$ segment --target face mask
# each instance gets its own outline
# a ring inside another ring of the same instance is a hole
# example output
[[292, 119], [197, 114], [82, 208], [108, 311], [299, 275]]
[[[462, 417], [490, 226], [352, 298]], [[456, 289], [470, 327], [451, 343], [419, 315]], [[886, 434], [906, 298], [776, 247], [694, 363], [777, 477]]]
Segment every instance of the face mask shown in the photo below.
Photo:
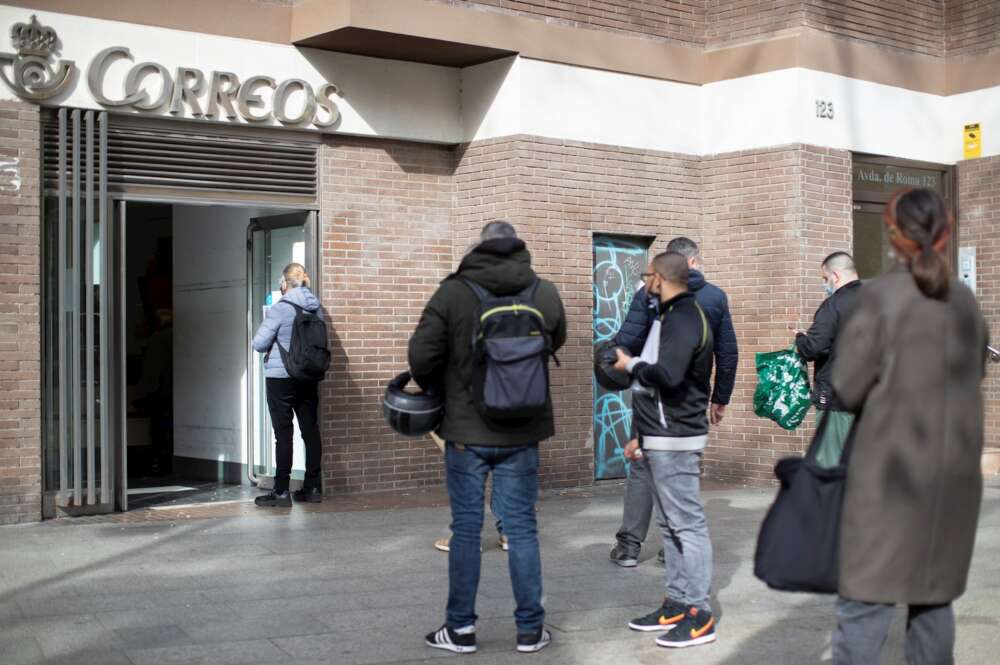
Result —
[[829, 282], [824, 282], [823, 286], [825, 292], [828, 297], [833, 295], [836, 290], [834, 286]]

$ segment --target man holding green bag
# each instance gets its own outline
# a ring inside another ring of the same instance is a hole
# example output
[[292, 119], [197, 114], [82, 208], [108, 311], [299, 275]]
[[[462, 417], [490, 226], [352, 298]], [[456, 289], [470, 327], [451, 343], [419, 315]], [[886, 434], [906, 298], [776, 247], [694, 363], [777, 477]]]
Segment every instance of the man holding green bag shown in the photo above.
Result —
[[795, 334], [795, 347], [800, 356], [808, 362], [814, 362], [814, 378], [812, 394], [812, 401], [816, 408], [816, 418], [817, 426], [824, 415], [828, 418], [816, 459], [821, 466], [829, 468], [837, 465], [853, 420], [853, 415], [844, 410], [833, 391], [831, 379], [835, 360], [835, 345], [838, 334], [855, 306], [861, 285], [852, 256], [846, 252], [838, 251], [827, 256], [821, 265], [820, 272], [824, 287], [828, 296], [816, 311], [812, 326], [806, 331], [792, 329]]

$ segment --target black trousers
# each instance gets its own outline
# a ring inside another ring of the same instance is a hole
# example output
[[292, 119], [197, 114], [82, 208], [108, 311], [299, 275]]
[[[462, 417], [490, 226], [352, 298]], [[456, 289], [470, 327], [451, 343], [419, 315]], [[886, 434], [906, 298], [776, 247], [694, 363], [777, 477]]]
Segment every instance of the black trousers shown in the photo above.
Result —
[[267, 402], [276, 440], [276, 464], [275, 491], [282, 492], [288, 490], [293, 458], [293, 413], [298, 422], [306, 453], [306, 469], [303, 488], [321, 487], [321, 471], [322, 449], [318, 419], [318, 383], [287, 378], [267, 378], [266, 382]]

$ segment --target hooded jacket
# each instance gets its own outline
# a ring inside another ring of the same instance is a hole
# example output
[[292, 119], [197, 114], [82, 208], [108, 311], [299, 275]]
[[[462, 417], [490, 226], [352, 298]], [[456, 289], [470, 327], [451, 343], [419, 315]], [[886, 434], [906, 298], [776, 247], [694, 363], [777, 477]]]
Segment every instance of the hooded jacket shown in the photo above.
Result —
[[266, 354], [271, 350], [264, 363], [265, 378], [289, 378], [281, 357], [280, 351], [274, 343], [276, 341], [287, 351], [291, 351], [291, 340], [293, 324], [298, 310], [286, 303], [294, 303], [309, 311], [316, 312], [319, 317], [323, 318], [319, 301], [307, 286], [287, 290], [283, 297], [271, 306], [253, 339], [252, 346], [258, 352]]
[[[523, 241], [512, 238], [484, 241], [464, 258], [457, 271], [443, 281], [427, 304], [409, 344], [409, 366], [414, 380], [424, 389], [444, 390], [445, 414], [438, 432], [447, 441], [475, 445], [508, 446], [536, 443], [554, 435], [553, 413], [550, 398], [544, 413], [538, 417], [514, 425], [489, 422], [481, 416], [474, 402], [470, 385], [474, 360], [472, 345], [479, 300], [464, 279], [473, 281], [497, 296], [509, 296], [521, 292], [538, 279], [531, 267], [530, 255]], [[541, 278], [535, 296], [535, 305], [543, 313], [546, 330], [552, 341], [553, 351], [558, 350], [566, 341], [566, 320], [563, 305], [555, 286]]]
[[641, 357], [629, 362], [629, 370], [639, 385], [633, 388], [633, 428], [643, 448], [653, 450], [684, 451], [704, 449], [709, 428], [707, 415], [713, 359], [713, 342], [710, 324], [697, 302], [695, 294], [689, 290], [660, 305], [651, 330], [658, 334], [659, 339], [649, 336]]
[[835, 395], [832, 385], [832, 380], [836, 355], [836, 340], [841, 329], [856, 305], [861, 285], [861, 281], [854, 281], [843, 286], [823, 301], [814, 316], [814, 321], [807, 333], [796, 335], [795, 346], [800, 356], [807, 361], [814, 362], [814, 384], [812, 394], [812, 400], [817, 409], [843, 411], [843, 407]]
[[[738, 364], [738, 345], [729, 309], [727, 296], [722, 289], [706, 281], [703, 274], [696, 270], [690, 270], [688, 287], [695, 295], [698, 303], [708, 318], [714, 341], [715, 380], [711, 398], [712, 403], [727, 405], [730, 401], [734, 388]], [[635, 357], [641, 353], [651, 326], [657, 315], [658, 299], [647, 296], [644, 288], [640, 288], [635, 294], [625, 319], [615, 339], [615, 344], [622, 347]]]

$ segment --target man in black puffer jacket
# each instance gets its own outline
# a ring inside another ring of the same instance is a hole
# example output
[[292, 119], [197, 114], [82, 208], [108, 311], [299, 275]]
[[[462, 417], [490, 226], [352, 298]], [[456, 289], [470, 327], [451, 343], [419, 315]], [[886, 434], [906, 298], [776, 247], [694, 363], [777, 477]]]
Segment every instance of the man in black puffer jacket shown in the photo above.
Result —
[[410, 373], [421, 387], [444, 389], [445, 415], [438, 432], [447, 442], [445, 457], [447, 485], [452, 513], [452, 537], [449, 544], [449, 590], [445, 625], [425, 637], [427, 646], [459, 653], [476, 652], [476, 599], [480, 575], [481, 554], [480, 543], [484, 514], [485, 482], [491, 473], [493, 498], [509, 545], [511, 579], [516, 601], [517, 651], [536, 652], [550, 643], [551, 634], [543, 625], [541, 564], [534, 507], [538, 492], [538, 443], [555, 435], [551, 396], [547, 396], [546, 409], [537, 416], [504, 423], [487, 420], [480, 412], [473, 395], [472, 378], [476, 359], [472, 345], [480, 302], [469, 281], [499, 297], [514, 296], [536, 284], [531, 307], [540, 313], [553, 354], [566, 342], [567, 328], [564, 308], [556, 287], [533, 272], [529, 251], [508, 222], [493, 221], [482, 230], [480, 243], [465, 256], [456, 272], [444, 280], [426, 306], [409, 344]]
[[[723, 290], [705, 280], [702, 270], [703, 265], [698, 246], [693, 240], [679, 236], [668, 243], [667, 250], [679, 253], [687, 258], [689, 269], [688, 287], [707, 317], [715, 343], [714, 350], [715, 378], [710, 404], [711, 424], [716, 425], [721, 422], [733, 391], [738, 363], [738, 346], [729, 310], [727, 296]], [[647, 536], [653, 508], [653, 498], [645, 460], [634, 461], [627, 481], [622, 523], [610, 554], [611, 561], [623, 567], [633, 567], [637, 565], [642, 544]], [[625, 349], [632, 355], [640, 354], [657, 312], [658, 302], [656, 297], [650, 297], [644, 285], [636, 292], [625, 320], [615, 338], [615, 344]]]

